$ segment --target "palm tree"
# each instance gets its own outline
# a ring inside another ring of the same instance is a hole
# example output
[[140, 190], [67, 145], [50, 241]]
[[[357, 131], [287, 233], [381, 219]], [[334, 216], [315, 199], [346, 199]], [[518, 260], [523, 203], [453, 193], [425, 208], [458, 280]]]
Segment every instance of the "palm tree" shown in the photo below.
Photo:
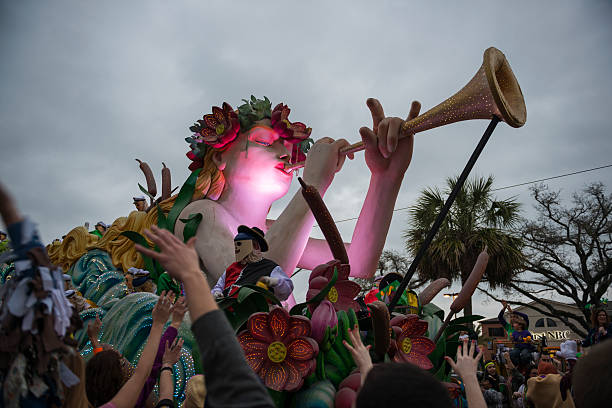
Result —
[[[516, 225], [519, 220], [520, 204], [512, 198], [505, 200], [495, 200], [492, 195], [493, 176], [487, 178], [479, 177], [467, 181], [457, 196], [442, 224], [420, 263], [418, 273], [422, 279], [431, 280], [446, 276], [451, 281], [459, 278], [464, 285], [475, 263], [479, 253], [486, 247], [490, 257], [484, 277], [492, 289], [498, 286], [506, 287], [513, 275], [519, 271], [522, 265], [521, 240], [509, 230]], [[457, 178], [448, 178], [446, 189], [442, 192], [437, 187], [425, 189], [417, 200], [417, 204], [410, 208], [410, 228], [405, 231], [406, 248], [409, 253], [415, 255], [425, 239], [427, 234], [444, 204], [446, 198], [457, 182]], [[464, 315], [472, 315], [472, 305], [470, 301], [464, 310]]]

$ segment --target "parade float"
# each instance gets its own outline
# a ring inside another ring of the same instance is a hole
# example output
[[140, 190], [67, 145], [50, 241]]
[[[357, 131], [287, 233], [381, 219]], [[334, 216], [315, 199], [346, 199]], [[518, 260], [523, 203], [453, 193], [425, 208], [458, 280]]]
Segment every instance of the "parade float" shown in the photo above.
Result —
[[[430, 372], [443, 382], [451, 382], [451, 369], [443, 357], [455, 355], [460, 331], [467, 331], [470, 324], [482, 316], [455, 317], [470, 298], [485, 272], [488, 256], [484, 248], [468, 280], [447, 315], [430, 301], [450, 282], [444, 279], [435, 281], [419, 294], [407, 287], [425, 251], [497, 123], [503, 121], [516, 128], [524, 125], [526, 113], [521, 90], [503, 54], [493, 47], [485, 51], [483, 64], [471, 81], [454, 96], [420, 116], [418, 103], [413, 105], [409, 119], [402, 124], [400, 137], [459, 121], [473, 119], [491, 119], [490, 124], [405, 277], [377, 290], [368, 302], [355, 300], [361, 287], [350, 279], [351, 271], [361, 266], [349, 263], [349, 255], [337, 229], [316, 187], [303, 181], [301, 193], [325, 236], [333, 259], [323, 259], [312, 270], [305, 302], [293, 305], [280, 302], [265, 285], [244, 285], [237, 292], [217, 300], [235, 331], [248, 363], [266, 386], [278, 406], [313, 407], [351, 407], [361, 384], [355, 363], [342, 341], [351, 342], [347, 331], [358, 326], [364, 344], [370, 345], [373, 363], [390, 361], [412, 363]], [[211, 261], [211, 254], [197, 246], [203, 266], [214, 282], [220, 275], [218, 264], [225, 268], [232, 262], [231, 242], [236, 223], [229, 222], [220, 229], [209, 228], [210, 217], [207, 208], [227, 190], [227, 177], [232, 176], [231, 163], [219, 159], [246, 134], [262, 127], [277, 135], [275, 140], [246, 139], [245, 148], [235, 155], [254, 161], [260, 151], [280, 139], [291, 155], [280, 169], [276, 164], [274, 177], [283, 177], [284, 192], [274, 191], [274, 199], [285, 193], [292, 178], [291, 170], [302, 166], [311, 143], [310, 130], [302, 123], [288, 121], [289, 108], [280, 103], [272, 110], [270, 100], [252, 98], [235, 110], [225, 102], [190, 128], [194, 135], [187, 138], [191, 173], [176, 195], [172, 195], [169, 169], [162, 170], [162, 194], [158, 197], [154, 178], [148, 164], [140, 162], [148, 187], [140, 187], [150, 200], [149, 208], [115, 220], [101, 239], [82, 227], [73, 228], [61, 242], [56, 241], [47, 247], [50, 259], [70, 276], [70, 285], [87, 303], [80, 315], [86, 325], [99, 316], [103, 323], [100, 341], [112, 345], [133, 364], [137, 363], [151, 325], [151, 312], [158, 296], [148, 291], [138, 291], [131, 270], [144, 270], [153, 284], [159, 284], [165, 270], [158, 263], [134, 250], [134, 243], [153, 248], [142, 232], [153, 225], [169, 230], [185, 241], [195, 236], [201, 241], [231, 248], [231, 252]], [[203, 372], [187, 314], [177, 336], [185, 340], [181, 357], [174, 370], [175, 398], [182, 401], [186, 379]], [[92, 355], [92, 347], [83, 329], [76, 336], [79, 350], [86, 360]], [[345, 155], [364, 149], [362, 142], [340, 150]], [[3, 268], [3, 280], [11, 278], [11, 266]], [[290, 232], [275, 241], [292, 241]]]

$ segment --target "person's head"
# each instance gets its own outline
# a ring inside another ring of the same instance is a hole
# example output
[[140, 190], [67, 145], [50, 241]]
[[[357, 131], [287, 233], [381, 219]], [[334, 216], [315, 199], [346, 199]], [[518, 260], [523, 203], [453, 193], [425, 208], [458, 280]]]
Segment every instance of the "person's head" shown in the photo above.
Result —
[[268, 244], [265, 239], [264, 232], [257, 227], [250, 228], [244, 225], [240, 225], [238, 228], [238, 232], [234, 239], [236, 261], [239, 262], [243, 261], [250, 263], [259, 261], [262, 257], [261, 253], [268, 251]]
[[382, 363], [374, 366], [368, 374], [356, 398], [356, 408], [372, 408], [409, 406], [435, 408], [447, 408], [453, 406], [449, 395], [442, 383], [429, 373], [412, 364], [402, 363]]
[[203, 119], [189, 129], [194, 132], [193, 136], [186, 139], [190, 144], [191, 150], [187, 155], [194, 162], [188, 167], [192, 170], [202, 168], [196, 184], [196, 198], [204, 197], [215, 200], [226, 190], [237, 196], [251, 196], [255, 194], [263, 200], [272, 201], [286, 194], [291, 183], [293, 172], [284, 170], [286, 163], [300, 161], [305, 158], [301, 142], [309, 141], [310, 129], [300, 122], [288, 122], [289, 108], [279, 103], [272, 111], [269, 99], [259, 100], [253, 97], [235, 111], [229, 104], [224, 103], [222, 108], [213, 107], [213, 114], [204, 115]]
[[515, 331], [522, 331], [527, 329], [528, 325], [528, 319], [526, 315], [522, 313], [518, 312], [513, 312], [511, 317], [511, 321], [512, 327]]
[[108, 402], [115, 396], [126, 380], [122, 367], [120, 354], [114, 350], [105, 350], [96, 354], [87, 362], [86, 369], [86, 392], [89, 402], [94, 406], [100, 406]]
[[536, 366], [532, 365], [530, 365], [527, 370], [527, 378], [531, 378], [539, 376], [538, 375], [538, 369]]
[[540, 361], [537, 369], [538, 375], [557, 374], [558, 374], [558, 372], [556, 368], [552, 362], [550, 362]]
[[595, 345], [585, 357], [578, 360], [572, 375], [572, 383], [574, 394], [574, 398], [577, 408], [605, 407], [610, 405], [610, 401], [612, 401], [612, 341], [606, 341]]
[[146, 211], [146, 200], [144, 197], [140, 196], [136, 197], [133, 197], [133, 203], [137, 211]]
[[485, 364], [485, 368], [486, 372], [490, 375], [495, 375], [496, 373], [496, 366], [494, 362], [492, 361], [489, 362]]
[[599, 308], [600, 309], [596, 309], [592, 312], [591, 319], [592, 327], [594, 328], [598, 328], [601, 326], [605, 326], [609, 324], [610, 323], [610, 319], [605, 309]]
[[188, 380], [185, 389], [185, 399], [183, 403], [183, 408], [200, 408], [204, 407], [206, 395], [205, 377], [201, 374], [197, 374], [199, 375], [195, 375]]
[[101, 221], [95, 225], [95, 229], [103, 235], [104, 235], [108, 227], [106, 224]]

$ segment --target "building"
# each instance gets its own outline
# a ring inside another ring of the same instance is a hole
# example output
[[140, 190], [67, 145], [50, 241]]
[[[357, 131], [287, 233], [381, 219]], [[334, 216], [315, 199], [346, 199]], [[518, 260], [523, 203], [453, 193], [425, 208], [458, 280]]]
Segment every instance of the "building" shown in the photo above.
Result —
[[[563, 341], [570, 340], [582, 340], [582, 337], [576, 333], [559, 319], [545, 316], [529, 306], [533, 305], [541, 310], [543, 306], [531, 301], [527, 306], [521, 306], [512, 309], [525, 314], [529, 317], [529, 325], [528, 330], [532, 333], [534, 340], [539, 340], [546, 336], [546, 342], [549, 347], [558, 348]], [[496, 317], [480, 321], [481, 329], [481, 344], [486, 343], [485, 358], [490, 359], [493, 348], [493, 342], [507, 340], [507, 334]], [[581, 313], [580, 309], [573, 305], [549, 300], [545, 300], [557, 309], [569, 312], [577, 315]], [[577, 326], [581, 326], [578, 322], [574, 321]], [[509, 320], [508, 314], [505, 319]]]

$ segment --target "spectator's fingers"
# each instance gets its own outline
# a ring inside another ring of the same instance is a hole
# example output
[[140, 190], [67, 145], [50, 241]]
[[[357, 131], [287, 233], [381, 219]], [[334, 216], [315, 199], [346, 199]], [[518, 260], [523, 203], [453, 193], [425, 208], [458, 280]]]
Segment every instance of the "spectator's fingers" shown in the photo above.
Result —
[[355, 348], [350, 345], [346, 340], [343, 340], [343, 343], [347, 350], [352, 354], [356, 354], [356, 352]]
[[468, 356], [471, 357], [473, 357], [474, 356], [475, 344], [476, 343], [475, 340], [473, 340], [470, 342]]
[[481, 348], [475, 358], [476, 362], [477, 362], [482, 358], [483, 354], [483, 349]]
[[145, 255], [148, 256], [153, 259], [160, 260], [160, 253], [150, 249], [144, 247], [138, 244], [135, 244], [135, 249]]
[[[447, 356], [444, 357], [444, 358], [455, 372], [458, 372], [457, 367], [455, 363], [451, 357]], [[461, 347], [460, 345], [459, 347]]]

